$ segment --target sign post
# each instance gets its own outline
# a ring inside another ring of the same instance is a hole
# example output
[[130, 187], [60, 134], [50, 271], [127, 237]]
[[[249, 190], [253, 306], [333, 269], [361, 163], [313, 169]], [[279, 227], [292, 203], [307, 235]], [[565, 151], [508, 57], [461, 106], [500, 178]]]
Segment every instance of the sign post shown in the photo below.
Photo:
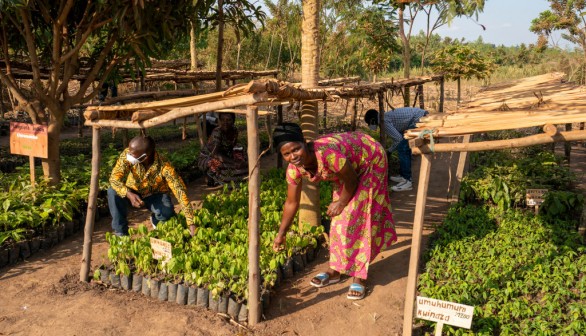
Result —
[[529, 206], [534, 206], [535, 208], [535, 212], [536, 216], [538, 214], [540, 205], [544, 202], [548, 189], [527, 189], [526, 192], [526, 205]]
[[474, 307], [467, 305], [445, 301], [429, 298], [417, 296], [416, 303], [416, 318], [423, 319], [436, 322], [435, 336], [441, 336], [442, 329], [444, 324], [450, 325], [463, 328], [470, 329], [473, 317]]
[[31, 184], [33, 187], [35, 184], [35, 174], [34, 157], [48, 158], [48, 127], [44, 125], [13, 122], [10, 123], [10, 154], [25, 155], [29, 156]]

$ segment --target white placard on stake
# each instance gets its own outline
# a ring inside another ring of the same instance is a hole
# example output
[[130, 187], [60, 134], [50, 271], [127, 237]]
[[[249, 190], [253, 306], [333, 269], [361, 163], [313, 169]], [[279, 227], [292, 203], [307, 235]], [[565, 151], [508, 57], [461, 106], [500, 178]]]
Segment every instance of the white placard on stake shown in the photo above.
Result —
[[467, 305], [445, 301], [429, 298], [417, 296], [416, 301], [416, 318], [438, 322], [438, 324], [446, 324], [463, 328], [470, 329], [473, 317], [474, 307]]
[[526, 205], [529, 206], [540, 206], [543, 202], [545, 199], [545, 195], [548, 191], [548, 189], [527, 189], [526, 192]]
[[170, 260], [172, 257], [172, 247], [171, 243], [159, 239], [153, 238], [151, 236], [150, 241], [151, 246], [153, 253], [153, 258], [159, 260], [163, 260], [163, 262]]

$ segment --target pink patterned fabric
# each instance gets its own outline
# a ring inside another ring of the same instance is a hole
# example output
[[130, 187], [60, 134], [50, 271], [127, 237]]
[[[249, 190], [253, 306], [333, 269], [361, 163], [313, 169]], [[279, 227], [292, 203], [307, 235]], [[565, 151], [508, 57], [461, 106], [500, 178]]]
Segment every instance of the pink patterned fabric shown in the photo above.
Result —
[[382, 145], [366, 134], [355, 132], [349, 132], [320, 137], [314, 143], [314, 150], [317, 158], [318, 166], [316, 175], [312, 177], [308, 172], [303, 169], [290, 164], [287, 169], [287, 183], [298, 185], [303, 177], [315, 182], [323, 180], [329, 180], [334, 182], [336, 187], [333, 194], [333, 199], [337, 201], [342, 190], [342, 185], [336, 174], [349, 161], [359, 177], [359, 183], [355, 194], [341, 214], [332, 219], [330, 234], [330, 267], [336, 271], [363, 279], [367, 278], [369, 264], [378, 254], [382, 250], [387, 248], [397, 239], [393, 221], [388, 192], [387, 171], [387, 158]]

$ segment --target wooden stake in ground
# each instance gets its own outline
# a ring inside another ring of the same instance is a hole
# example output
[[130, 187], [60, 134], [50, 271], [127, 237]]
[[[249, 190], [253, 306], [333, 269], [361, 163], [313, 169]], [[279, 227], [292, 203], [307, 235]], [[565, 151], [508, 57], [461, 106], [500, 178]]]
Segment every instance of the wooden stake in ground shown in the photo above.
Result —
[[414, 312], [414, 306], [416, 293], [418, 269], [420, 254], [423, 225], [424, 220], [429, 178], [431, 169], [431, 156], [428, 154], [423, 154], [421, 160], [421, 166], [419, 176], [418, 186], [412, 236], [409, 267], [404, 309], [403, 336], [412, 336], [412, 327]]
[[260, 322], [261, 317], [260, 306], [260, 278], [259, 257], [260, 249], [259, 244], [260, 196], [260, 163], [259, 149], [260, 143], [258, 133], [258, 108], [250, 105], [247, 108], [247, 125], [248, 147], [249, 169], [249, 211], [248, 230], [249, 240], [248, 253], [249, 271], [248, 320], [249, 324], [253, 326]]
[[99, 190], [99, 170], [101, 157], [100, 146], [100, 132], [99, 127], [92, 127], [92, 159], [91, 163], [92, 167], [90, 183], [90, 187], [84, 232], [84, 238], [82, 262], [80, 272], [80, 281], [87, 282], [89, 281], [89, 273], [91, 265], [92, 243], [92, 236], [94, 231], [95, 215], [97, 208], [97, 198]]

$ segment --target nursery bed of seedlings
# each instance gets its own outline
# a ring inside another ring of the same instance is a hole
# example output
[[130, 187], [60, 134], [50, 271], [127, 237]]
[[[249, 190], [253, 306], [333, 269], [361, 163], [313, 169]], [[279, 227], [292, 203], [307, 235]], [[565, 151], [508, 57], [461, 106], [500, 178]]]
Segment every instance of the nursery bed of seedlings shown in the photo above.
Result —
[[[107, 233], [106, 238], [110, 245], [108, 253], [110, 264], [95, 270], [94, 279], [115, 287], [136, 291], [163, 301], [201, 306], [228, 315], [236, 321], [247, 321], [248, 266], [248, 189], [246, 184], [231, 187], [227, 186], [220, 192], [207, 195], [201, 208], [195, 211], [197, 231], [193, 237], [189, 234], [184, 217], [180, 216], [159, 224], [155, 230], [149, 231], [144, 225], [130, 231], [128, 236], [120, 237]], [[313, 259], [322, 239], [324, 230], [322, 226], [294, 226], [287, 236], [286, 249], [278, 254], [272, 250], [272, 244], [278, 230], [287, 187], [283, 170], [274, 169], [263, 175], [261, 187], [260, 266], [262, 285], [261, 291], [264, 310], [268, 308], [271, 292], [282, 280], [293, 276], [295, 272], [300, 272]], [[158, 238], [172, 245], [172, 257], [168, 260], [154, 260], [151, 238]], [[321, 183], [322, 214], [331, 200], [332, 188], [329, 183]]]

